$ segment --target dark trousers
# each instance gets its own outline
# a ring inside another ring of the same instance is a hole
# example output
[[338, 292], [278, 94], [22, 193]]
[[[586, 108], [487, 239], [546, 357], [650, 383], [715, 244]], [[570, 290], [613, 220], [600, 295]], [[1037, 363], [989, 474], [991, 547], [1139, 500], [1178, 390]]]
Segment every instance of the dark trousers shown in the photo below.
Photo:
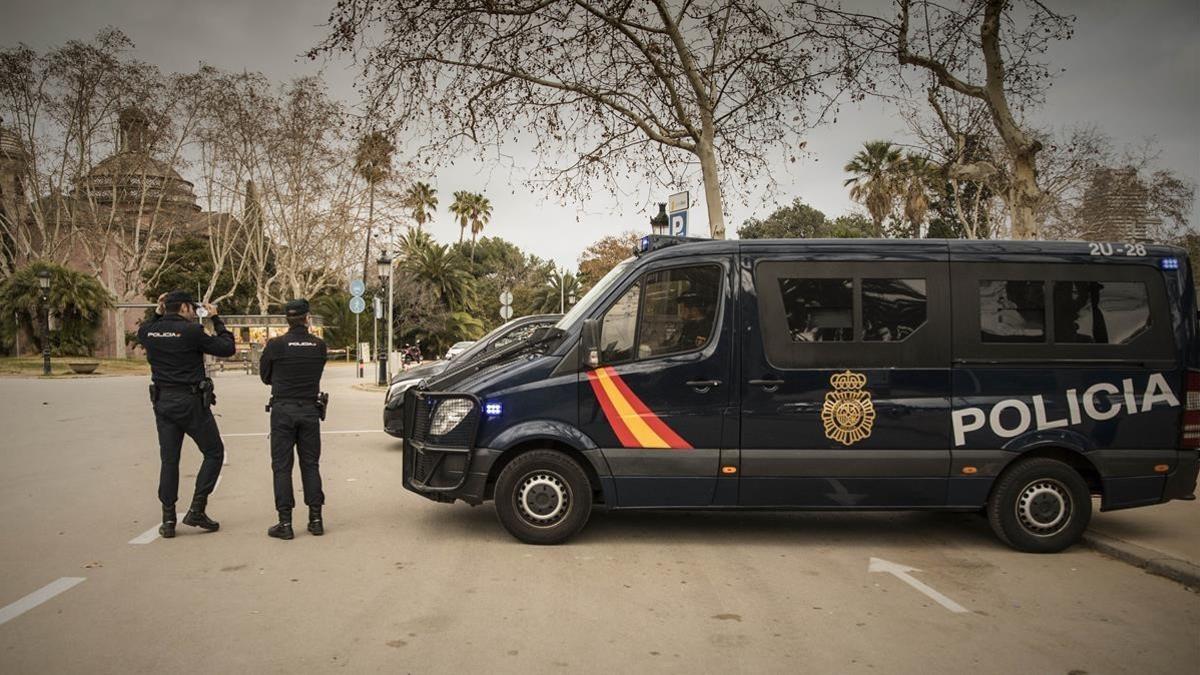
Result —
[[159, 441], [161, 465], [159, 488], [158, 492], [160, 501], [165, 508], [173, 508], [178, 498], [179, 466], [183, 438], [185, 434], [196, 443], [204, 458], [196, 479], [195, 497], [207, 497], [214, 489], [224, 461], [224, 446], [215, 420], [209, 408], [203, 404], [200, 395], [186, 391], [162, 391], [157, 401], [153, 404]]
[[295, 456], [298, 455], [305, 504], [311, 507], [324, 505], [324, 501], [319, 466], [321, 444], [320, 435], [320, 419], [315, 402], [285, 401], [272, 402], [270, 439], [275, 503], [277, 510], [292, 510], [295, 504], [292, 479], [292, 473]]

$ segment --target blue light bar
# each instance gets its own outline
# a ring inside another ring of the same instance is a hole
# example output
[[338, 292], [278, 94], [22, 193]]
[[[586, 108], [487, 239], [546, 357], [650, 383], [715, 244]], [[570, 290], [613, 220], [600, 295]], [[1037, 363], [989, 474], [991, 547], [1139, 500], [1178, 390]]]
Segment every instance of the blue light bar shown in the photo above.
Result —
[[640, 251], [645, 252], [650, 248], [650, 240], [649, 236], [643, 236], [640, 240]]
[[484, 408], [485, 414], [490, 417], [497, 417], [503, 414], [503, 405], [499, 402], [494, 401], [485, 403]]
[[1163, 270], [1178, 270], [1180, 266], [1179, 258], [1171, 257], [1160, 259], [1160, 265]]

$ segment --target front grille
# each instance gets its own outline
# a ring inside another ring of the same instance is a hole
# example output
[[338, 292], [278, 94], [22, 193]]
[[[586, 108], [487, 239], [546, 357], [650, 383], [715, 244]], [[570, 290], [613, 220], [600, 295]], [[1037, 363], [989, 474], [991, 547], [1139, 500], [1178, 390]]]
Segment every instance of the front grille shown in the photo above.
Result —
[[421, 451], [417, 451], [413, 477], [418, 482], [424, 484], [428, 483], [433, 471], [436, 466], [438, 457], [440, 453]]

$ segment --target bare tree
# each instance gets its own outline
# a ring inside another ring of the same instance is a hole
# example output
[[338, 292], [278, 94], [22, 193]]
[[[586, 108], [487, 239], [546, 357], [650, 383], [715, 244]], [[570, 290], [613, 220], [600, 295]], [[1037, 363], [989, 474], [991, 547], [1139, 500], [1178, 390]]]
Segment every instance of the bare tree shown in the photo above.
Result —
[[364, 55], [363, 66], [373, 108], [393, 110], [402, 128], [419, 129], [433, 146], [449, 149], [457, 142], [493, 143], [530, 138], [545, 164], [538, 173], [563, 194], [599, 179], [615, 186], [639, 173], [645, 184], [677, 187], [699, 167], [712, 237], [725, 237], [725, 191], [742, 192], [771, 175], [765, 170], [769, 150], [800, 146], [800, 136], [825, 110], [809, 115], [811, 98], [829, 106], [818, 86], [826, 77], [853, 73], [842, 52], [819, 46], [808, 3], [765, 5], [749, 0], [614, 2], [597, 0], [444, 0], [440, 2], [348, 0], [338, 4], [331, 17], [331, 33], [310, 55], [349, 51]]
[[[1001, 193], [1010, 213], [1013, 238], [1036, 238], [1039, 234], [1037, 216], [1043, 196], [1037, 180], [1037, 154], [1044, 148], [1038, 137], [1021, 119], [1021, 107], [1038, 102], [1049, 79], [1049, 68], [1037, 60], [1051, 41], [1070, 37], [1074, 18], [1051, 11], [1039, 0], [1026, 0], [1018, 13], [1010, 0], [971, 0], [953, 8], [931, 0], [899, 0], [900, 16], [895, 31], [896, 56], [901, 64], [920, 68], [929, 73], [936, 87], [982, 102], [989, 114], [991, 122], [1006, 151], [1006, 166], [987, 166], [987, 159], [959, 165], [960, 177], [971, 175], [963, 172], [973, 170], [974, 177], [992, 180], [1000, 173], [1004, 185]], [[912, 17], [917, 16], [921, 26], [910, 32]], [[978, 23], [978, 37], [966, 29]], [[937, 106], [936, 92], [929, 97], [932, 105]]]

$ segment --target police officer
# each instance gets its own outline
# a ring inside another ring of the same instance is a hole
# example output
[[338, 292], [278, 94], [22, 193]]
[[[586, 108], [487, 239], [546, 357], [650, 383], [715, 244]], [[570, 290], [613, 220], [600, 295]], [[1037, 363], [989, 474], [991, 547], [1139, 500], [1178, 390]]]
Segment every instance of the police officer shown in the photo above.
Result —
[[271, 385], [270, 414], [270, 439], [275, 503], [279, 522], [268, 529], [268, 536], [286, 540], [293, 539], [292, 512], [295, 503], [292, 483], [293, 447], [298, 455], [305, 502], [309, 509], [308, 532], [318, 536], [324, 533], [321, 511], [324, 501], [319, 470], [320, 446], [320, 422], [323, 418], [327, 397], [318, 391], [327, 355], [327, 347], [323, 340], [309, 333], [309, 304], [304, 298], [287, 302], [285, 309], [289, 330], [285, 335], [269, 340], [261, 356], [260, 375], [263, 383]]
[[225, 328], [214, 305], [202, 305], [212, 320], [215, 335], [208, 335], [197, 319], [197, 305], [186, 291], [174, 291], [160, 296], [155, 316], [141, 325], [138, 332], [138, 341], [146, 350], [152, 373], [150, 391], [159, 440], [161, 465], [158, 493], [163, 515], [159, 533], [164, 538], [175, 537], [180, 455], [184, 435], [191, 437], [205, 457], [197, 476], [193, 501], [182, 522], [209, 531], [219, 530], [219, 523], [206, 516], [207, 499], [215, 487], [224, 459], [224, 448], [217, 425], [209, 407], [215, 402], [212, 392], [212, 381], [205, 376], [204, 354], [225, 357], [232, 356], [236, 350], [232, 333]]

